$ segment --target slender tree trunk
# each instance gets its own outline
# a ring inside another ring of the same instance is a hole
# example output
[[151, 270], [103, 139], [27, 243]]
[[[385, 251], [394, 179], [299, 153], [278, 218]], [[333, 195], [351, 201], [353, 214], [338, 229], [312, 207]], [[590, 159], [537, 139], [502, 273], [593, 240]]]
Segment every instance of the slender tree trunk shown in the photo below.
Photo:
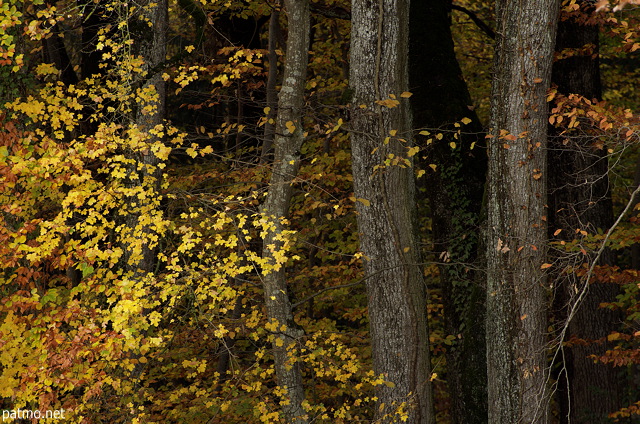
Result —
[[[288, 19], [288, 37], [285, 68], [282, 87], [280, 91], [274, 144], [275, 156], [268, 194], [264, 206], [264, 214], [272, 221], [275, 228], [264, 238], [263, 257], [275, 263], [275, 253], [284, 247], [280, 238], [284, 229], [282, 221], [288, 214], [293, 189], [291, 183], [297, 174], [300, 160], [300, 149], [304, 140], [302, 116], [308, 59], [308, 48], [310, 28], [309, 5], [308, 0], [285, 0]], [[305, 397], [299, 363], [291, 361], [289, 345], [295, 345], [304, 332], [294, 322], [290, 301], [288, 296], [285, 271], [283, 267], [271, 270], [263, 279], [263, 284], [267, 317], [270, 322], [276, 322], [279, 328], [272, 345], [274, 356], [277, 383], [284, 391], [282, 405], [283, 416], [288, 424], [302, 424], [308, 422], [307, 414], [301, 405]]]
[[[160, 187], [161, 172], [158, 166], [160, 161], [152, 151], [147, 148], [140, 152], [130, 152], [136, 162], [129, 170], [127, 188], [137, 191], [127, 200], [124, 210], [131, 243], [125, 241], [125, 251], [126, 267], [133, 271], [135, 275], [152, 272], [156, 264], [155, 252], [152, 243], [153, 224], [145, 223], [145, 220], [157, 213], [159, 206], [158, 192]], [[135, 53], [144, 59], [144, 70], [150, 71], [166, 60], [166, 36], [168, 21], [167, 0], [146, 0], [139, 4], [139, 13], [144, 13], [144, 21], [134, 14], [130, 22]], [[154, 86], [156, 97], [152, 99], [140, 99], [132, 118], [139, 131], [143, 133], [147, 144], [158, 142], [158, 136], [153, 134], [153, 129], [164, 124], [166, 102], [165, 83], [158, 71], [153, 75], [148, 75], [143, 89]], [[145, 110], [145, 106], [152, 106], [152, 111]], [[147, 21], [154, 24], [151, 28], [147, 25]], [[139, 192], [145, 192], [143, 197]]]
[[[479, 282], [478, 274], [472, 269], [482, 268], [473, 263], [478, 260], [480, 215], [486, 174], [486, 159], [483, 128], [472, 106], [472, 101], [455, 54], [450, 25], [451, 0], [428, 1], [415, 1], [411, 2], [410, 29], [410, 86], [414, 128], [428, 128], [431, 132], [442, 131], [443, 137], [440, 141], [431, 135], [433, 142], [428, 148], [427, 161], [418, 161], [423, 169], [434, 162], [437, 166], [435, 172], [429, 171], [429, 178], [422, 178], [421, 191], [428, 197], [435, 249], [439, 257], [448, 258], [448, 263], [440, 267], [440, 276], [443, 298], [446, 334], [456, 336], [455, 344], [447, 350], [447, 381], [449, 388], [451, 421], [455, 424], [487, 423], [486, 366], [486, 353], [484, 335], [484, 288]], [[457, 128], [454, 124], [465, 118], [470, 119], [469, 123]]]
[[547, 238], [546, 177], [547, 111], [546, 93], [549, 89], [559, 7], [558, 0], [519, 1], [497, 0], [497, 29], [492, 95], [492, 137], [489, 143], [487, 256], [487, 313], [486, 317], [489, 420], [491, 424], [549, 423], [547, 375], [546, 368], [548, 293], [544, 268]]
[[77, 4], [83, 12], [82, 21], [82, 29], [81, 44], [82, 48], [81, 55], [81, 71], [80, 75], [81, 79], [85, 79], [90, 78], [94, 75], [101, 75], [103, 72], [99, 65], [103, 62], [102, 57], [105, 50], [98, 50], [96, 47], [99, 41], [99, 34], [110, 25], [114, 24], [116, 19], [114, 10], [106, 8], [104, 4], [87, 0], [77, 0]]
[[374, 371], [393, 384], [378, 386], [376, 393], [378, 405], [376, 411], [378, 422], [393, 422], [397, 408], [406, 403], [407, 423], [435, 423], [430, 380], [429, 345], [426, 315], [426, 291], [415, 233], [415, 213], [414, 172], [406, 151], [412, 144], [409, 101], [400, 94], [408, 90], [408, 42], [409, 2], [405, 0], [354, 0], [352, 4], [352, 26], [350, 83], [354, 93], [351, 114], [351, 137], [354, 189], [357, 199], [358, 222], [361, 249], [365, 256], [364, 265], [367, 282], [368, 304]]
[[[560, 135], [559, 130], [552, 128], [548, 161], [549, 177], [549, 233], [562, 229], [557, 238], [573, 239], [576, 229], [580, 228], [592, 233], [599, 229], [606, 231], [613, 223], [612, 203], [609, 191], [608, 164], [606, 149], [593, 147], [593, 138], [583, 131]], [[608, 365], [594, 362], [590, 355], [602, 355], [609, 346], [592, 344], [588, 345], [576, 344], [565, 350], [563, 372], [558, 376], [561, 422], [580, 424], [607, 422], [606, 415], [621, 408], [621, 386], [616, 369]], [[598, 56], [599, 28], [596, 24], [588, 25], [573, 18], [560, 20], [555, 50], [576, 49], [570, 57], [554, 62], [552, 82], [557, 84], [559, 93], [566, 95], [579, 94], [591, 100], [600, 100], [602, 95]], [[621, 318], [618, 313], [599, 307], [600, 303], [614, 301], [618, 291], [616, 285], [593, 282], [590, 286], [588, 294], [569, 325], [568, 335], [588, 340], [601, 339], [615, 329]], [[560, 307], [560, 323], [566, 317], [567, 309], [574, 306], [575, 290], [579, 285], [574, 276], [558, 275], [555, 282], [556, 302]], [[609, 251], [602, 257], [602, 263], [612, 265], [614, 255]], [[584, 14], [593, 13], [594, 8], [584, 1], [580, 1]], [[592, 45], [594, 50], [579, 54], [579, 50]], [[563, 252], [557, 252], [561, 265]]]
[[[45, 62], [53, 62], [61, 72], [60, 80], [66, 85], [77, 84], [78, 80], [78, 76], [75, 72], [67, 51], [64, 41], [63, 34], [60, 33], [60, 24], [54, 24], [51, 30], [51, 36], [42, 40], [43, 44], [43, 54]], [[47, 8], [51, 7], [51, 2], [46, 2], [45, 4]]]
[[278, 22], [280, 14], [279, 5], [276, 4], [271, 14], [269, 25], [268, 52], [268, 75], [266, 89], [266, 104], [269, 109], [267, 115], [267, 121], [264, 127], [264, 138], [260, 160], [261, 164], [269, 162], [272, 149], [275, 132], [275, 127], [271, 120], [276, 116], [277, 102], [277, 92], [276, 88], [277, 80], [277, 68], [278, 58], [276, 53], [278, 28], [279, 24]]

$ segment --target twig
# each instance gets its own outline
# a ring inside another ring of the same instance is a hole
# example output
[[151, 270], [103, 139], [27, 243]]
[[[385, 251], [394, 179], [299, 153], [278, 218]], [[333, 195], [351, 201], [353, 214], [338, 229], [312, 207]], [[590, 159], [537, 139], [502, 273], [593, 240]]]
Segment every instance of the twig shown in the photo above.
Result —
[[451, 5], [452, 10], [457, 10], [462, 12], [466, 14], [486, 35], [492, 39], [495, 39], [496, 35], [492, 28], [479, 18], [476, 13], [462, 6], [456, 5]]

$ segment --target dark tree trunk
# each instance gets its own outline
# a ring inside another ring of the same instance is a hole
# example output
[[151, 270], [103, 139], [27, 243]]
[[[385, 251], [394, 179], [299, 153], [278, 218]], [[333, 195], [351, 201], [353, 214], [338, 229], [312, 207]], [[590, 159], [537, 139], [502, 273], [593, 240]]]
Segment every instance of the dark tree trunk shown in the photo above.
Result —
[[277, 108], [277, 92], [276, 88], [277, 80], [277, 71], [278, 59], [276, 51], [277, 43], [277, 34], [279, 31], [279, 21], [280, 11], [277, 4], [271, 14], [269, 25], [268, 52], [268, 74], [266, 88], [266, 104], [269, 109], [267, 116], [267, 121], [264, 128], [264, 137], [260, 159], [261, 164], [269, 162], [272, 149], [275, 132], [275, 126], [272, 120], [276, 116]]
[[[142, 76], [146, 79], [142, 89], [154, 87], [156, 96], [153, 100], [139, 98], [130, 120], [145, 137], [145, 142], [149, 145], [162, 141], [152, 130], [162, 126], [165, 118], [166, 100], [165, 82], [156, 68], [166, 60], [166, 36], [168, 21], [167, 0], [144, 0], [139, 3], [139, 11], [144, 14], [144, 22], [136, 13], [130, 21], [131, 35], [134, 41], [134, 53], [144, 59], [144, 71], [156, 73]], [[134, 165], [128, 169], [127, 188], [146, 193], [142, 198], [136, 193], [126, 198], [124, 210], [131, 244], [125, 239], [123, 256], [126, 261], [126, 268], [132, 271], [136, 277], [152, 272], [156, 265], [155, 248], [153, 240], [154, 225], [145, 222], [149, 215], [158, 213], [159, 202], [158, 197], [161, 175], [159, 166], [160, 161], [149, 147], [140, 151], [127, 152], [134, 160]], [[152, 29], [147, 25], [146, 21], [154, 23]], [[146, 111], [144, 107], [153, 107], [152, 111]]]
[[[613, 209], [609, 190], [608, 163], [605, 148], [595, 148], [595, 141], [586, 129], [560, 134], [561, 129], [552, 127], [548, 157], [550, 234], [561, 228], [558, 239], [571, 240], [576, 235], [575, 230], [579, 228], [592, 233], [600, 229], [605, 232], [613, 223]], [[601, 344], [575, 344], [565, 350], [563, 367], [558, 378], [561, 422], [579, 424], [608, 422], [606, 415], [621, 408], [621, 385], [615, 369], [608, 365], [594, 362], [589, 355], [602, 355], [609, 346]], [[598, 25], [588, 25], [573, 18], [560, 20], [555, 50], [560, 52], [566, 49], [575, 49], [568, 58], [556, 61], [553, 67], [552, 82], [556, 84], [561, 95], [578, 94], [590, 100], [600, 100], [602, 93], [598, 59], [599, 31]], [[588, 293], [568, 327], [568, 336], [588, 340], [602, 339], [620, 324], [620, 316], [616, 312], [598, 307], [600, 303], [614, 301], [618, 291], [616, 285], [592, 282]], [[581, 287], [575, 276], [558, 275], [554, 282], [560, 322], [564, 322], [569, 308], [574, 306], [577, 288]], [[601, 264], [612, 265], [613, 255], [609, 250], [601, 260]], [[585, 14], [593, 13], [593, 7], [583, 0], [581, 5]], [[570, 265], [563, 260], [563, 252], [557, 252], [558, 264]], [[586, 47], [587, 51], [582, 54], [577, 52]], [[588, 50], [589, 45], [593, 46], [593, 51]]]
[[[109, 10], [98, 2], [83, 0], [78, 2], [78, 4], [83, 12], [82, 22], [81, 51], [81, 79], [85, 79], [90, 78], [94, 75], [100, 75], [105, 71], [99, 67], [103, 62], [102, 57], [105, 51], [96, 48], [99, 41], [99, 32], [115, 22], [115, 12]], [[105, 34], [108, 38], [110, 34]]]
[[61, 70], [60, 80], [66, 85], [78, 84], [78, 77], [74, 70], [65, 45], [63, 37], [60, 33], [60, 24], [55, 24], [52, 28], [50, 37], [43, 39], [44, 61], [47, 62], [53, 62], [57, 69]]
[[[426, 162], [418, 160], [423, 169], [433, 162], [437, 165], [436, 171], [422, 181], [421, 190], [429, 199], [435, 250], [439, 257], [448, 258], [448, 263], [439, 268], [443, 297], [446, 334], [456, 336], [456, 344], [447, 350], [447, 379], [451, 401], [450, 413], [453, 424], [487, 423], [486, 366], [486, 355], [484, 335], [484, 287], [480, 286], [478, 276], [472, 269], [477, 268], [478, 252], [480, 240], [480, 216], [486, 171], [486, 156], [483, 146], [484, 136], [482, 126], [473, 108], [470, 96], [455, 54], [450, 25], [451, 0], [428, 1], [415, 1], [411, 3], [410, 26], [410, 90], [413, 94], [411, 101], [415, 128], [427, 128], [433, 133], [440, 130], [445, 134], [442, 140], [430, 137], [434, 141], [428, 151]], [[464, 118], [470, 119], [469, 123], [460, 127], [453, 126]]]
[[[264, 237], [263, 256], [274, 266], [276, 261], [275, 253], [283, 248], [284, 244], [281, 237], [285, 227], [281, 220], [288, 216], [291, 197], [293, 193], [292, 181], [297, 175], [300, 159], [300, 149], [304, 140], [303, 119], [304, 93], [308, 60], [308, 48], [310, 29], [309, 0], [285, 0], [285, 8], [287, 12], [289, 33], [286, 52], [286, 59], [282, 87], [280, 91], [274, 143], [275, 155], [268, 193], [263, 210], [265, 215], [273, 224], [275, 228]], [[286, 347], [296, 344], [303, 332], [294, 321], [291, 305], [288, 294], [284, 264], [271, 270], [262, 278], [267, 316], [270, 322], [276, 322], [281, 331], [274, 336], [272, 345], [277, 383], [283, 391], [282, 408], [285, 421], [289, 424], [306, 424], [309, 420], [302, 404], [305, 398], [301, 372], [298, 361], [289, 361], [290, 354], [296, 350]]]
[[486, 316], [489, 422], [493, 424], [549, 423], [549, 393], [547, 367], [547, 330], [548, 293], [544, 268], [547, 239], [546, 173], [547, 137], [547, 110], [546, 94], [549, 89], [559, 7], [559, 0], [540, 0], [533, 2], [497, 0], [497, 23], [492, 94], [492, 137], [489, 143], [487, 253], [487, 312]]
[[393, 384], [377, 386], [376, 419], [383, 423], [396, 422], [396, 407], [409, 402], [407, 423], [419, 424], [435, 422], [430, 381], [429, 345], [426, 315], [426, 291], [415, 233], [415, 214], [414, 171], [406, 150], [412, 145], [412, 135], [409, 102], [400, 94], [408, 90], [408, 44], [409, 2], [405, 0], [381, 0], [377, 1], [355, 0], [352, 4], [352, 25], [350, 83], [353, 93], [351, 116], [351, 138], [354, 187], [358, 214], [357, 218], [365, 269], [374, 372]]

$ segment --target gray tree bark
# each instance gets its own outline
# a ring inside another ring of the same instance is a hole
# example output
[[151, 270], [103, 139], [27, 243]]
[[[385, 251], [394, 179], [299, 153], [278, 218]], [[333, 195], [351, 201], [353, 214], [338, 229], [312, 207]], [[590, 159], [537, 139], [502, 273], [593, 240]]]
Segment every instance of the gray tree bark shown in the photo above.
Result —
[[549, 423], [548, 403], [549, 399], [546, 368], [548, 294], [544, 269], [547, 238], [546, 178], [547, 110], [546, 93], [549, 87], [559, 8], [559, 0], [522, 1], [498, 0], [496, 5], [497, 21], [497, 34], [492, 92], [492, 137], [489, 142], [487, 251], [487, 304], [486, 324], [489, 422], [493, 424], [536, 423]]
[[412, 144], [409, 101], [400, 94], [408, 90], [408, 26], [409, 2], [405, 0], [353, 0], [352, 5], [352, 20], [350, 82], [353, 93], [351, 113], [351, 137], [354, 189], [357, 199], [357, 219], [360, 236], [360, 247], [365, 256], [364, 267], [367, 284], [368, 304], [374, 371], [393, 384], [379, 386], [376, 391], [377, 400], [376, 419], [383, 424], [397, 419], [396, 408], [406, 402], [409, 423], [435, 423], [430, 380], [429, 345], [426, 315], [426, 291], [414, 229], [414, 172], [406, 151]]
[[[308, 50], [310, 29], [309, 0], [285, 0], [285, 6], [288, 18], [288, 38], [283, 83], [280, 91], [274, 143], [275, 155], [269, 189], [262, 211], [275, 224], [275, 230], [269, 231], [263, 242], [263, 258], [275, 262], [274, 253], [283, 248], [283, 243], [279, 238], [284, 228], [281, 220], [287, 216], [293, 191], [292, 182], [297, 174], [300, 160], [300, 149], [304, 140], [302, 116], [308, 59]], [[270, 271], [263, 279], [263, 284], [267, 317], [269, 321], [278, 323], [279, 330], [272, 345], [274, 357], [277, 383], [284, 390], [282, 411], [286, 422], [290, 424], [303, 424], [309, 421], [302, 404], [305, 396], [299, 364], [291, 359], [287, 347], [296, 344], [303, 332], [294, 321], [290, 300], [288, 296], [284, 266], [279, 269]]]

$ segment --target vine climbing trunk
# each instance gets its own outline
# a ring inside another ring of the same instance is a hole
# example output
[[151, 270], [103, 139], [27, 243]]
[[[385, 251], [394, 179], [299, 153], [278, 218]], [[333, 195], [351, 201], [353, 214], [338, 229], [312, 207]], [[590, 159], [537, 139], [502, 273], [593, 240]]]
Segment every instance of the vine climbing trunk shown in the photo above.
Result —
[[488, 192], [486, 325], [488, 382], [488, 421], [493, 424], [534, 423], [549, 423], [549, 397], [546, 368], [548, 293], [544, 268], [547, 238], [546, 176], [547, 134], [547, 108], [546, 96], [550, 81], [559, 7], [559, 0], [518, 1], [498, 0], [496, 5], [497, 31], [492, 92], [491, 138], [489, 142]]
[[[435, 253], [445, 262], [439, 269], [445, 321], [445, 334], [455, 336], [454, 343], [446, 353], [451, 422], [455, 424], [487, 423], [486, 356], [484, 333], [484, 288], [479, 280], [481, 276], [473, 269], [483, 269], [479, 264], [480, 234], [479, 228], [486, 172], [486, 158], [483, 128], [474, 110], [469, 92], [456, 57], [450, 25], [451, 0], [411, 1], [410, 28], [410, 80], [413, 127], [430, 132], [431, 143], [421, 142], [428, 155], [419, 155], [418, 160], [421, 169], [429, 169], [427, 165], [436, 164], [436, 169], [419, 180], [420, 197], [427, 197], [428, 201], [418, 203], [430, 212]], [[436, 131], [443, 136], [439, 141], [435, 136]]]
[[380, 0], [376, 1], [354, 0], [352, 4], [352, 24], [349, 79], [353, 94], [351, 113], [351, 137], [354, 189], [357, 199], [357, 219], [360, 236], [360, 247], [365, 257], [364, 261], [374, 372], [384, 377], [389, 384], [377, 386], [376, 422], [394, 422], [400, 418], [414, 424], [435, 423], [430, 382], [429, 342], [426, 315], [426, 291], [415, 232], [415, 184], [411, 158], [412, 136], [409, 102], [403, 93], [408, 91], [408, 48], [409, 2], [405, 0]]
[[304, 334], [294, 321], [291, 305], [288, 294], [284, 264], [277, 264], [277, 256], [285, 246], [285, 224], [283, 220], [287, 217], [293, 191], [292, 182], [298, 171], [300, 159], [300, 149], [304, 140], [302, 116], [308, 59], [308, 51], [310, 28], [309, 0], [286, 0], [284, 4], [288, 19], [288, 36], [283, 81], [279, 96], [274, 143], [274, 163], [267, 197], [263, 207], [263, 213], [273, 226], [263, 240], [263, 257], [272, 267], [263, 278], [263, 284], [267, 318], [277, 328], [272, 345], [274, 357], [277, 383], [282, 391], [282, 411], [287, 424], [303, 424], [309, 421], [302, 404], [305, 398], [300, 368], [294, 357], [297, 340]]

